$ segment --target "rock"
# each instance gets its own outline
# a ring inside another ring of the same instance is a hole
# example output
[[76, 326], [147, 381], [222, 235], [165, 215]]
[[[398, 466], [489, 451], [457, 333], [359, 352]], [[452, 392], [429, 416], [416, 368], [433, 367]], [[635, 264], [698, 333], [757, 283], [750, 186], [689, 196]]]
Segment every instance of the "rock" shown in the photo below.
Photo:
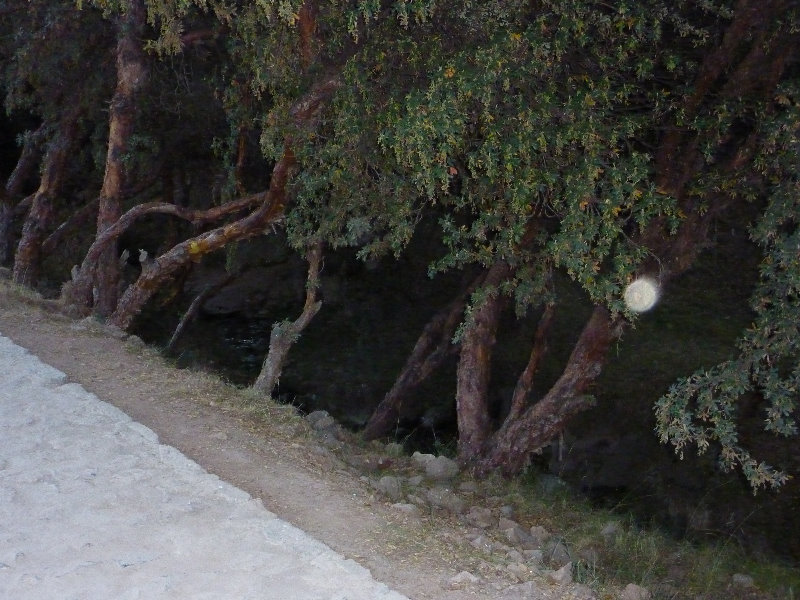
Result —
[[418, 516], [420, 513], [419, 508], [415, 504], [405, 503], [395, 503], [390, 505], [397, 510], [408, 515], [413, 516]]
[[570, 591], [570, 598], [573, 600], [597, 600], [597, 596], [595, 592], [592, 588], [587, 585], [579, 584], [574, 584]]
[[481, 579], [468, 571], [462, 571], [448, 580], [448, 585], [450, 589], [458, 589], [466, 586], [480, 583]]
[[755, 587], [754, 580], [751, 576], [741, 573], [737, 573], [732, 576], [731, 580], [731, 584], [736, 587], [743, 588], [751, 588]]
[[542, 550], [545, 563], [552, 567], [557, 568], [567, 563], [571, 563], [571, 556], [566, 546], [562, 541], [555, 539], [550, 539], [544, 546]]
[[468, 521], [478, 527], [485, 528], [491, 527], [494, 523], [494, 517], [491, 510], [485, 507], [473, 506], [470, 509], [466, 517]]
[[396, 442], [392, 442], [385, 445], [385, 451], [388, 456], [395, 457], [401, 457], [404, 453], [404, 448], [402, 444]]
[[530, 536], [536, 545], [534, 546], [537, 548], [541, 548], [551, 537], [551, 533], [541, 526], [537, 525], [531, 527], [529, 531]]
[[533, 574], [527, 565], [520, 563], [510, 563], [506, 568], [507, 572], [508, 572], [515, 577], [521, 582], [530, 579]]
[[306, 416], [306, 420], [312, 428], [317, 431], [321, 431], [327, 429], [336, 425], [336, 422], [327, 411], [321, 410], [311, 412]]
[[466, 502], [459, 496], [448, 490], [440, 488], [433, 488], [427, 492], [426, 496], [431, 505], [444, 509], [454, 514], [462, 514], [466, 508]]
[[548, 574], [548, 579], [552, 582], [558, 584], [568, 584], [572, 582], [572, 564], [573, 563], [569, 562], [557, 570], [553, 571]]
[[500, 507], [500, 513], [504, 516], [508, 518], [512, 518], [514, 514], [514, 507], [510, 505], [505, 505]]
[[464, 481], [459, 486], [459, 491], [463, 493], [474, 494], [479, 492], [479, 486], [475, 482], [471, 481]]
[[460, 471], [458, 464], [453, 460], [443, 456], [437, 456], [427, 461], [424, 466], [426, 474], [430, 479], [437, 481], [447, 481], [456, 477]]
[[415, 451], [412, 455], [412, 460], [420, 467], [424, 468], [430, 460], [434, 460], [435, 456], [431, 454], [421, 453], [419, 451]]
[[493, 551], [494, 547], [491, 541], [487, 537], [483, 535], [479, 535], [470, 541], [470, 545], [477, 549], [487, 553], [491, 553]]
[[511, 527], [503, 531], [508, 541], [525, 549], [534, 549], [538, 547], [529, 533], [517, 524], [515, 527]]
[[524, 562], [525, 558], [523, 554], [519, 551], [513, 548], [506, 553], [506, 557], [510, 560], [517, 562]]
[[376, 483], [374, 487], [394, 501], [400, 500], [403, 497], [402, 484], [400, 477], [390, 476], [382, 476]]
[[526, 581], [526, 582], [510, 586], [504, 589], [496, 598], [496, 600], [524, 600], [547, 597], [544, 590], [534, 581]]
[[652, 597], [650, 591], [642, 587], [632, 583], [629, 583], [622, 591], [620, 595], [620, 600], [648, 600]]
[[419, 496], [412, 494], [407, 494], [407, 500], [412, 503], [418, 506], [418, 507], [427, 506], [428, 504], [425, 499]]
[[537, 565], [541, 565], [543, 561], [543, 552], [539, 549], [532, 550], [523, 550], [522, 553], [526, 561], [526, 562]]
[[509, 518], [504, 516], [499, 519], [498, 524], [498, 528], [503, 531], [512, 528], [520, 527], [519, 523]]
[[417, 487], [421, 485], [424, 479], [422, 476], [412, 476], [407, 479], [407, 482], [409, 486], [413, 487]]

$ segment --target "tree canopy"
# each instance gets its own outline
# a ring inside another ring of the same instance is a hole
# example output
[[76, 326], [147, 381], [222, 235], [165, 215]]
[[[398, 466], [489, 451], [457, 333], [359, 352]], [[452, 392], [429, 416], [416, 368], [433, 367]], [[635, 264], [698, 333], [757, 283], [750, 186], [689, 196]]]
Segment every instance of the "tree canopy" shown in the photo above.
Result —
[[[764, 427], [779, 436], [796, 436], [800, 354], [798, 350], [800, 259], [798, 175], [800, 8], [795, 0], [617, 1], [581, 0], [347, 0], [169, 0], [17, 1], [0, 8], [0, 48], [5, 66], [1, 85], [10, 115], [27, 114], [42, 124], [43, 164], [69, 178], [43, 178], [32, 202], [7, 182], [0, 222], [29, 206], [14, 273], [27, 284], [56, 220], [80, 213], [75, 189], [99, 198], [97, 227], [63, 296], [128, 328], [147, 301], [177, 273], [226, 246], [284, 225], [291, 245], [318, 264], [321, 248], [356, 247], [363, 258], [405, 253], [422, 220], [435, 220], [442, 251], [428, 266], [431, 277], [448, 270], [466, 272], [470, 281], [426, 328], [397, 383], [366, 428], [370, 437], [383, 435], [405, 393], [435, 368], [443, 352], [458, 352], [457, 398], [460, 458], [480, 471], [517, 472], [575, 416], [592, 406], [591, 389], [613, 345], [638, 317], [623, 301], [625, 287], [636, 278], [650, 276], [668, 295], [670, 282], [690, 268], [700, 252], [712, 243], [709, 228], [721, 218], [738, 219], [744, 205], [757, 207], [760, 217], [748, 226], [763, 255], [752, 304], [755, 317], [731, 360], [678, 381], [656, 405], [659, 437], [682, 453], [690, 444], [702, 451], [715, 444], [724, 468], [740, 468], [755, 488], [783, 484], [788, 474], [751, 456], [738, 439], [737, 402], [746, 393], [763, 397]], [[508, 413], [497, 424], [488, 419], [489, 374], [499, 317], [508, 299], [518, 314], [541, 314], [540, 325]], [[575, 280], [594, 308], [557, 380], [549, 390], [533, 392], [533, 382], [559, 299], [554, 272]], [[191, 222], [196, 229], [158, 249], [157, 258], [119, 295], [116, 240], [134, 220], [160, 212]], [[219, 182], [212, 197], [177, 200], [174, 174], [211, 169]], [[88, 148], [91, 164], [52, 148]], [[306, 308], [319, 306], [310, 290]], [[318, 277], [309, 269], [310, 289]]]

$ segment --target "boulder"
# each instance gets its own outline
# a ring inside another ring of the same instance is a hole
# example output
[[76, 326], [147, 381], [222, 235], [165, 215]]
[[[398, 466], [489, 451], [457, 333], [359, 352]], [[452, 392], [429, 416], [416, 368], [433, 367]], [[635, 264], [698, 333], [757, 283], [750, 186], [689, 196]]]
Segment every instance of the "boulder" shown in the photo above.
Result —
[[564, 543], [557, 539], [550, 539], [544, 546], [542, 550], [545, 562], [550, 566], [557, 569], [567, 563], [571, 563], [572, 559], [568, 549]]
[[551, 533], [541, 526], [536, 525], [530, 528], [529, 532], [531, 537], [535, 544], [535, 548], [541, 548], [551, 537]]
[[484, 507], [474, 506], [469, 509], [468, 513], [466, 516], [467, 520], [472, 524], [478, 527], [485, 528], [491, 527], [494, 524], [495, 520], [491, 510]]
[[438, 488], [434, 488], [427, 491], [426, 498], [431, 505], [444, 509], [454, 514], [462, 514], [466, 508], [466, 503], [463, 498], [446, 489]]
[[572, 583], [572, 563], [570, 561], [557, 570], [553, 571], [548, 574], [548, 579], [554, 583], [562, 585]]
[[393, 501], [398, 501], [403, 497], [402, 482], [399, 477], [391, 476], [382, 476], [375, 484], [375, 488], [385, 495]]
[[754, 580], [751, 576], [741, 573], [737, 573], [732, 576], [731, 580], [731, 584], [735, 587], [742, 588], [751, 588], [755, 587]]
[[629, 583], [622, 591], [620, 595], [620, 600], [648, 600], [652, 597], [650, 591], [645, 588], [632, 583]]
[[480, 583], [481, 579], [475, 575], [467, 571], [462, 571], [448, 580], [448, 587], [451, 589], [459, 589], [466, 586]]
[[427, 461], [424, 468], [427, 476], [431, 479], [437, 481], [447, 481], [456, 477], [460, 471], [458, 464], [453, 460], [443, 456], [437, 456]]

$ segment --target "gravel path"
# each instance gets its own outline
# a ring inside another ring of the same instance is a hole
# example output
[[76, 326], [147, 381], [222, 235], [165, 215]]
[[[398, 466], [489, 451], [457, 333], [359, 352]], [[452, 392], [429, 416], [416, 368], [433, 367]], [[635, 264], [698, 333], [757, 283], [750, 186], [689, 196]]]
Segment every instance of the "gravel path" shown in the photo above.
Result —
[[211, 474], [170, 446], [161, 445], [153, 432], [79, 386], [66, 381], [66, 376], [0, 335], [0, 598], [23, 600], [194, 599], [401, 600], [405, 597], [375, 581], [367, 570], [272, 514], [256, 499]]

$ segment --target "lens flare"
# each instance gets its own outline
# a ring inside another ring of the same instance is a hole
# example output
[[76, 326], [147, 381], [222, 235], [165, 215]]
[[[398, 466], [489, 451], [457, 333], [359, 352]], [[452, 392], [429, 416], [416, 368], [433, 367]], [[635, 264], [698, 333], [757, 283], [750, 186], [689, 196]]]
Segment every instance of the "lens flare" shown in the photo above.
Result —
[[646, 277], [642, 277], [631, 282], [626, 288], [624, 294], [624, 300], [629, 309], [635, 312], [644, 312], [649, 310], [657, 303], [659, 296], [659, 288], [657, 282], [650, 278]]

